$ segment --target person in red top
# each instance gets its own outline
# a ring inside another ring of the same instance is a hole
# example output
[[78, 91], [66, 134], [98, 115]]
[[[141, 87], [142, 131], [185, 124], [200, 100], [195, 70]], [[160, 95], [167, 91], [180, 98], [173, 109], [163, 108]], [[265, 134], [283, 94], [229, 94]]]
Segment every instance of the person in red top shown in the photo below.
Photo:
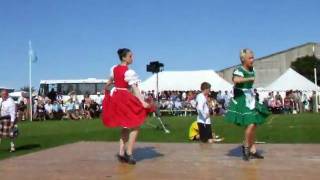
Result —
[[[138, 84], [140, 81], [137, 74], [133, 70], [129, 69], [128, 65], [132, 64], [133, 60], [133, 54], [128, 48], [118, 49], [118, 53], [121, 63], [118, 65], [116, 65], [111, 68], [110, 78], [106, 85], [105, 97], [103, 103], [102, 119], [105, 126], [110, 128], [119, 127], [121, 128], [120, 146], [119, 154], [118, 152], [117, 157], [120, 162], [124, 162], [135, 165], [136, 161], [133, 157], [133, 148], [137, 138], [139, 130], [139, 128], [144, 122], [146, 118], [149, 111], [151, 111], [150, 104], [146, 103], [141, 93]], [[111, 85], [115, 86], [109, 92], [107, 89], [110, 89]]]

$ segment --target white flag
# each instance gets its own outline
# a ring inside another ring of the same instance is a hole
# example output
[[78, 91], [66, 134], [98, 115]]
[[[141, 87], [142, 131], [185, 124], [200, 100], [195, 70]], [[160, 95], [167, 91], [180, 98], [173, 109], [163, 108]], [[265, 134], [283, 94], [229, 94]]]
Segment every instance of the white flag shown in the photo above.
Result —
[[34, 63], [38, 61], [38, 57], [36, 53], [33, 49], [32, 47], [31, 40], [29, 43], [29, 53], [30, 61]]

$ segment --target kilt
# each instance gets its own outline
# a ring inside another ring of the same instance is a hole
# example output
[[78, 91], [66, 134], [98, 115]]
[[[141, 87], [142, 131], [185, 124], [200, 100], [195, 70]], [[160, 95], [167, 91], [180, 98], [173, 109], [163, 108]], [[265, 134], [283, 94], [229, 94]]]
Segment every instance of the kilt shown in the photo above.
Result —
[[14, 125], [13, 128], [10, 128], [11, 123], [12, 123], [10, 119], [2, 119], [4, 120], [0, 120], [0, 138], [14, 138], [18, 136], [18, 132], [17, 125]]

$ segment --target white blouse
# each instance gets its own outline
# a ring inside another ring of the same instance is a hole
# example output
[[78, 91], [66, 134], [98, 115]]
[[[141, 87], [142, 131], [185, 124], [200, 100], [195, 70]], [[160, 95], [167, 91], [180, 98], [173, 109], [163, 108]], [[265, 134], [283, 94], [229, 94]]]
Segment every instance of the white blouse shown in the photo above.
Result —
[[2, 101], [0, 103], [0, 108], [1, 116], [5, 116], [10, 115], [11, 119], [11, 122], [14, 122], [15, 121], [16, 111], [16, 106], [14, 100], [11, 98], [6, 99], [8, 100]]
[[130, 86], [134, 84], [138, 84], [142, 81], [139, 79], [139, 77], [135, 71], [130, 69], [126, 71], [125, 74], [125, 81], [128, 82], [128, 83]]

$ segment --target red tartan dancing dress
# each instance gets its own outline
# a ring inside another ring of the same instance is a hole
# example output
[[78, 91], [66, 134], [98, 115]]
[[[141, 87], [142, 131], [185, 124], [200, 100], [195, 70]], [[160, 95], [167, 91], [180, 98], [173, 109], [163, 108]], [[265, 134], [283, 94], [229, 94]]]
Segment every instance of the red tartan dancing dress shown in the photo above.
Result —
[[114, 80], [114, 88], [110, 92], [106, 92], [103, 102], [103, 111], [102, 118], [103, 122], [106, 127], [115, 127], [132, 128], [141, 126], [144, 122], [147, 115], [150, 110], [143, 107], [141, 101], [128, 90], [129, 86], [140, 82], [140, 81], [137, 75], [134, 71], [129, 69], [128, 66], [122, 65], [116, 65], [111, 70], [111, 75]]

